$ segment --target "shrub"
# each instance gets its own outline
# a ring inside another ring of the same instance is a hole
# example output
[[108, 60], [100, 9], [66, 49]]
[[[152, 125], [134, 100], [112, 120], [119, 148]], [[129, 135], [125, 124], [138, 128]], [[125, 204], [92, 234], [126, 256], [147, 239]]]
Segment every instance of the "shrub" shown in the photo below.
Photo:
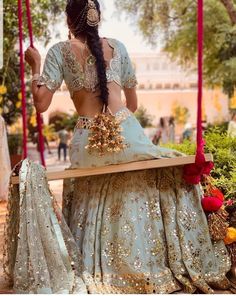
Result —
[[137, 110], [135, 113], [135, 116], [143, 128], [150, 127], [152, 127], [153, 116], [147, 113], [147, 109], [145, 108], [141, 105]]
[[[236, 199], [236, 138], [232, 138], [228, 137], [226, 132], [224, 128], [215, 126], [217, 127], [210, 127], [205, 133], [204, 137], [206, 141], [205, 152], [213, 154], [215, 166], [211, 173], [211, 175], [214, 179], [213, 183], [223, 192], [226, 198], [231, 198]], [[194, 154], [196, 145], [187, 140], [186, 140], [181, 144], [169, 144], [165, 145], [166, 147], [178, 150], [189, 155]]]
[[8, 141], [9, 151], [10, 155], [21, 154], [22, 152], [22, 134], [12, 134], [8, 135]]

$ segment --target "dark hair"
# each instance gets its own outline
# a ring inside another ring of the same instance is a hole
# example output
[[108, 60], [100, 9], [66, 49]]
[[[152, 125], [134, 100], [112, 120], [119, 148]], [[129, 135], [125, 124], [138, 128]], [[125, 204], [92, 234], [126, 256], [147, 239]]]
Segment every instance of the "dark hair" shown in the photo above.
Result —
[[161, 116], [160, 121], [159, 123], [160, 127], [164, 128], [165, 126], [165, 121], [163, 117], [162, 118]]
[[175, 119], [172, 115], [169, 119], [169, 125], [175, 125]]
[[[77, 38], [81, 36], [86, 38], [88, 46], [92, 54], [96, 59], [96, 66], [99, 84], [100, 93], [99, 97], [106, 108], [108, 104], [109, 91], [107, 85], [106, 69], [106, 65], [102, 48], [102, 44], [100, 38], [98, 30], [98, 26], [91, 27], [87, 23], [87, 14], [88, 0], [71, 0], [67, 2], [66, 10], [68, 25], [73, 35]], [[97, 0], [93, 0], [94, 3], [99, 14], [99, 20], [101, 15], [99, 2]]]

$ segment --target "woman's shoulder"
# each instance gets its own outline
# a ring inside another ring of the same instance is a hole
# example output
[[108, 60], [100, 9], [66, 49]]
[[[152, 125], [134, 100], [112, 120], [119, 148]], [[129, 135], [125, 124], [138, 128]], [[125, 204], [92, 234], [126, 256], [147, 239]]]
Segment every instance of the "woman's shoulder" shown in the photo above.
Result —
[[112, 47], [117, 47], [121, 50], [123, 51], [127, 49], [126, 48], [124, 44], [124, 43], [117, 39], [113, 38], [105, 38]]
[[69, 40], [64, 40], [66, 41], [60, 41], [54, 44], [49, 48], [48, 52], [60, 52], [62, 47], [65, 47], [63, 46], [68, 45]]

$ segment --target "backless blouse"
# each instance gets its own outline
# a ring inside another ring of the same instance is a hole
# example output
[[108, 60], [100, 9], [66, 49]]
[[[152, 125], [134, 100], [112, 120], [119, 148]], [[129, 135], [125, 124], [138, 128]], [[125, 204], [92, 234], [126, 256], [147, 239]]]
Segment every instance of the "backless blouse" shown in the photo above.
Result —
[[[51, 91], [54, 93], [61, 85], [64, 79], [71, 96], [73, 98], [73, 93], [84, 88], [89, 91], [96, 91], [98, 82], [97, 73], [91, 77], [85, 72], [82, 66], [79, 62], [75, 54], [72, 50], [70, 41], [68, 40], [56, 44], [50, 48], [47, 54], [42, 74], [39, 79], [38, 84], [39, 86], [44, 85]], [[113, 49], [113, 57], [110, 61], [106, 73], [108, 82], [114, 81], [123, 88], [132, 88], [137, 85], [137, 81], [134, 69], [124, 44], [115, 39], [108, 38], [107, 40], [109, 44]], [[92, 64], [93, 70], [96, 72], [96, 66]], [[92, 89], [91, 84], [92, 77], [96, 77], [92, 82]], [[91, 73], [91, 70], [87, 73]]]

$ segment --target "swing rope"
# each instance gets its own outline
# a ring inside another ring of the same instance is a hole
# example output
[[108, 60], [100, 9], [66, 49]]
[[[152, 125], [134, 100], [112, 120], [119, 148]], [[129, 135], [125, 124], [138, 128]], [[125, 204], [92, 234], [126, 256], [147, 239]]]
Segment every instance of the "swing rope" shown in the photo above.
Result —
[[20, 72], [21, 86], [22, 106], [22, 112], [23, 132], [23, 158], [26, 158], [28, 153], [27, 152], [27, 123], [26, 104], [26, 93], [24, 77], [24, 61], [23, 42], [23, 34], [22, 15], [23, 15], [22, 10], [22, 0], [18, 0], [18, 15], [19, 35], [20, 55]]
[[[203, 0], [198, 0], [198, 99], [197, 120], [197, 147], [196, 156], [197, 162], [199, 158], [200, 158], [204, 157], [204, 145], [202, 127], [202, 98], [203, 78], [203, 42], [204, 38], [203, 21]], [[204, 160], [205, 162], [205, 157]]]
[[[20, 74], [21, 78], [22, 100], [22, 107], [23, 129], [23, 157], [26, 158], [28, 153], [27, 152], [27, 125], [26, 102], [25, 81], [24, 68], [24, 64], [23, 41], [23, 22], [22, 17], [23, 13], [22, 6], [22, 0], [18, 0], [18, 8], [19, 30], [20, 52]], [[38, 133], [39, 149], [41, 161], [42, 165], [45, 166], [44, 151], [44, 141], [42, 129], [42, 119], [41, 114], [37, 112], [37, 127]], [[33, 41], [33, 35], [32, 22], [30, 8], [30, 4], [29, 0], [26, 0], [26, 10], [28, 29], [30, 41], [30, 46], [34, 48]]]
[[198, 184], [201, 180], [202, 175], [209, 175], [214, 165], [212, 161], [206, 161], [204, 154], [204, 145], [205, 143], [203, 138], [202, 121], [202, 101], [203, 91], [202, 93], [203, 85], [203, 57], [204, 35], [204, 9], [203, 0], [198, 0], [197, 14], [198, 16], [197, 28], [198, 42], [198, 88], [197, 111], [197, 135], [196, 140], [197, 144], [195, 162], [194, 164], [186, 165], [184, 168], [184, 178], [187, 183], [194, 184]]

